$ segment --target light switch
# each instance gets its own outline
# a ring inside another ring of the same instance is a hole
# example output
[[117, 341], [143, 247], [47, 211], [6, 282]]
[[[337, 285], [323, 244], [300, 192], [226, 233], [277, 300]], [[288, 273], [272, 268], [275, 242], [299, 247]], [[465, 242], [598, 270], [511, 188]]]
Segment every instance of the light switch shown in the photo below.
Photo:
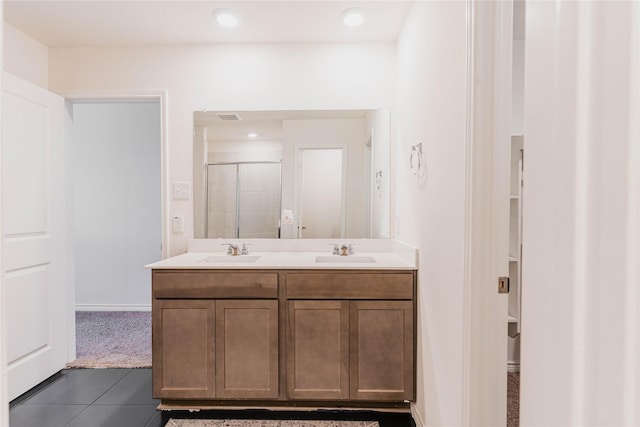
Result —
[[184, 232], [184, 217], [182, 216], [173, 216], [172, 221], [172, 229], [174, 233], [180, 233]]
[[283, 225], [292, 224], [293, 222], [293, 211], [291, 210], [284, 210], [283, 209], [281, 218], [281, 222]]
[[174, 200], [188, 200], [190, 197], [190, 182], [173, 182], [173, 196]]

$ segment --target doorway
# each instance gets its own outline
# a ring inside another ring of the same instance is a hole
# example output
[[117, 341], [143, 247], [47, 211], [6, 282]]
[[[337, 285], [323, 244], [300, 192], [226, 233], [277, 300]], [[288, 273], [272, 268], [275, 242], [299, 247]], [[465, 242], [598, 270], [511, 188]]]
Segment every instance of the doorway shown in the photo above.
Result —
[[298, 171], [298, 238], [341, 238], [345, 236], [345, 190], [344, 167], [346, 163], [344, 159], [344, 150], [340, 148], [299, 148], [298, 153], [299, 166]]
[[136, 346], [129, 344], [118, 334], [116, 325], [124, 325], [135, 337], [134, 331], [150, 329], [151, 283], [150, 272], [143, 266], [162, 258], [163, 227], [162, 120], [162, 105], [159, 99], [145, 100], [70, 102], [68, 109], [72, 117], [70, 144], [73, 228], [76, 334], [76, 359], [70, 362], [71, 367], [129, 367], [130, 363], [149, 359], [150, 349], [141, 338]]
[[150, 272], [143, 265], [162, 259], [162, 193], [161, 106], [158, 100], [112, 102], [107, 101], [75, 102], [71, 104], [73, 118], [71, 152], [76, 293], [76, 309], [80, 311], [131, 311], [150, 310], [151, 290]]

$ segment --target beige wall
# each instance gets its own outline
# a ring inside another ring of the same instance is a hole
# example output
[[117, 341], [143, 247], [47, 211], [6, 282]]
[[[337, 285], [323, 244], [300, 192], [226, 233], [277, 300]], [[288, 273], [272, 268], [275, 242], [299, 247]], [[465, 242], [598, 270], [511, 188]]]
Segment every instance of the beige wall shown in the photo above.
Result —
[[330, 146], [337, 149], [336, 144], [345, 148], [347, 153], [346, 211], [345, 237], [352, 238], [364, 238], [368, 232], [368, 222], [364, 222], [365, 216], [365, 208], [364, 204], [366, 195], [363, 186], [363, 162], [366, 134], [365, 119], [324, 119], [322, 120], [283, 120], [282, 209], [293, 210], [295, 216], [293, 225], [284, 225], [282, 229], [282, 237], [289, 238], [297, 235], [297, 218], [296, 193], [297, 189], [296, 162], [296, 148], [307, 146]]
[[[371, 109], [392, 106], [395, 75], [395, 45], [391, 43], [371, 44], [355, 44], [226, 45], [137, 48], [63, 48], [49, 50], [49, 90], [63, 94], [82, 92], [101, 93], [153, 90], [168, 90], [168, 178], [170, 183], [177, 181], [192, 182], [193, 111], [323, 109]], [[182, 215], [185, 219], [185, 233], [170, 235], [170, 256], [186, 251], [186, 240], [193, 236], [193, 201], [175, 201], [169, 198], [168, 216]]]
[[554, 2], [527, 2], [524, 145], [525, 149], [522, 281], [524, 286], [522, 318], [521, 426], [640, 426], [640, 343], [638, 329], [640, 316], [640, 95], [640, 2]]
[[[420, 248], [418, 296], [418, 347], [417, 400], [414, 410], [419, 425], [462, 425], [463, 391], [463, 281], [464, 263], [465, 197], [466, 49], [466, 2], [417, 2], [413, 7], [398, 43], [398, 65], [397, 104], [394, 125], [394, 163], [397, 171], [392, 185], [395, 202], [395, 216], [392, 220], [397, 238]], [[423, 178], [413, 175], [409, 168], [410, 146], [422, 143], [427, 172]]]
[[44, 88], [48, 88], [48, 71], [49, 51], [48, 47], [37, 41], [16, 28], [4, 22], [3, 31], [4, 41], [3, 48], [3, 61], [4, 70], [21, 78]]
[[[464, 2], [419, 2], [413, 6], [398, 44], [234, 45], [107, 49], [89, 48], [50, 49], [49, 88], [62, 94], [77, 92], [102, 93], [153, 90], [168, 90], [168, 181], [192, 181], [193, 110], [200, 110], [391, 109], [392, 150], [389, 176], [391, 215], [390, 235], [420, 248], [417, 397], [414, 412], [419, 425], [460, 425], [462, 421], [462, 355], [464, 188], [465, 61], [466, 7]], [[192, 229], [193, 201], [170, 201], [167, 216], [184, 215], [186, 234], [171, 236], [170, 255], [183, 252]], [[427, 166], [426, 180], [419, 180], [408, 171], [409, 146], [423, 142]]]
[[[371, 238], [387, 238], [391, 237], [390, 230], [390, 195], [391, 155], [390, 112], [387, 110], [376, 110], [367, 113], [367, 134], [371, 141], [371, 157], [369, 175], [370, 173], [371, 191], [370, 197], [371, 209]], [[376, 183], [376, 173], [381, 171], [382, 175], [378, 183]]]

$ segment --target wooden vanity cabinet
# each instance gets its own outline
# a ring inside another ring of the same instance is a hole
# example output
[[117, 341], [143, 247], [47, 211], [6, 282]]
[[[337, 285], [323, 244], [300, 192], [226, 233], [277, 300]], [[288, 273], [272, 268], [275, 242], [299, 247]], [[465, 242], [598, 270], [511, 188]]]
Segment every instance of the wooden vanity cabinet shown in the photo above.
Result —
[[153, 348], [152, 352], [153, 394], [156, 398], [171, 399], [277, 399], [279, 395], [279, 374], [278, 363], [279, 351], [278, 326], [277, 273], [245, 273], [186, 271], [153, 271]]
[[290, 399], [381, 401], [392, 402], [414, 400], [414, 370], [414, 302], [415, 272], [330, 272], [290, 272], [286, 277], [288, 305], [287, 350], [287, 394]]
[[153, 395], [169, 407], [203, 408], [238, 404], [239, 400], [254, 406], [318, 406], [325, 405], [373, 407], [380, 405], [399, 405], [404, 408], [415, 396], [415, 298], [416, 272], [401, 270], [213, 270], [154, 270], [152, 274], [153, 298]]
[[350, 301], [350, 398], [355, 400], [376, 401], [393, 401], [414, 400], [414, 328], [413, 305], [412, 301], [383, 301]]
[[154, 299], [152, 310], [153, 333], [152, 355], [153, 397], [178, 399], [191, 398], [215, 398], [215, 327], [215, 301], [205, 300], [163, 299]]
[[287, 396], [292, 399], [309, 400], [325, 399], [330, 400], [345, 400], [349, 398], [349, 301], [302, 300], [288, 301], [288, 330], [286, 354], [287, 358]]
[[215, 359], [217, 371], [216, 380], [216, 397], [222, 399], [275, 399], [279, 397], [278, 342], [278, 300], [217, 300], [216, 305], [216, 338]]

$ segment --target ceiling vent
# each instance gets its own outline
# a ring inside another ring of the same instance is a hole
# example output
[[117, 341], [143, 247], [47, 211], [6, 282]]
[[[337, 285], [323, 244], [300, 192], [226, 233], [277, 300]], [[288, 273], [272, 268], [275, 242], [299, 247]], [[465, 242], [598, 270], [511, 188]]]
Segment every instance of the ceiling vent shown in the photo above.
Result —
[[233, 113], [219, 113], [221, 114], [216, 114], [219, 119], [225, 121], [237, 121], [241, 120], [239, 116], [237, 114]]

